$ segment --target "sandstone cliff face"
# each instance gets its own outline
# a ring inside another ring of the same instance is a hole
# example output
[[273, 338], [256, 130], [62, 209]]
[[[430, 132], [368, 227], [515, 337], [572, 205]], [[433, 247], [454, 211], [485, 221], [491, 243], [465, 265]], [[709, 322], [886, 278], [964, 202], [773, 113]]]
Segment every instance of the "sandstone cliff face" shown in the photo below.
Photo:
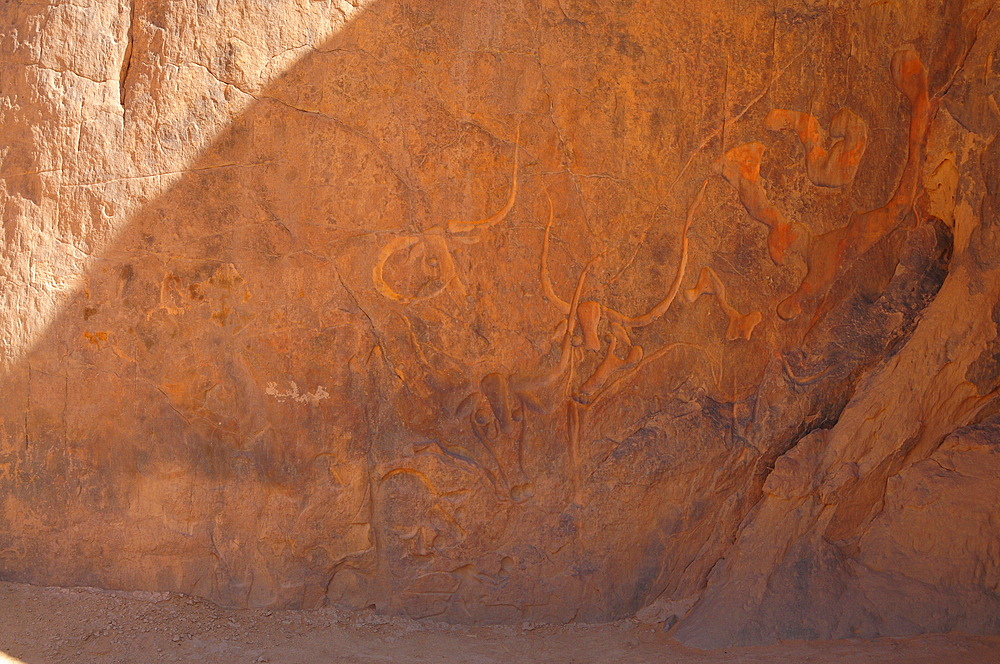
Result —
[[1000, 630], [999, 458], [1000, 316], [999, 14], [988, 1], [938, 3], [577, 1], [506, 3], [399, 0], [360, 2], [96, 2], [0, 6], [0, 170], [2, 358], [0, 393], [0, 576], [9, 580], [190, 592], [230, 606], [349, 606], [457, 621], [604, 620], [636, 613], [673, 624], [681, 641], [706, 646], [807, 637]]

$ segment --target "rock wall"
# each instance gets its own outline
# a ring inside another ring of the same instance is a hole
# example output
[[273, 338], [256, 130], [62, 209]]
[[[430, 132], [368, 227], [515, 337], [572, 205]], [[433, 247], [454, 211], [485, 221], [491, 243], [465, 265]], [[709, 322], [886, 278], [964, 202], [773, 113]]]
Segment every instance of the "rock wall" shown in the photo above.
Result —
[[348, 606], [463, 622], [606, 620], [635, 614], [671, 625], [680, 640], [700, 647], [804, 637], [1000, 630], [1000, 523], [994, 509], [1000, 490], [1000, 145], [1000, 15], [992, 1], [936, 2], [572, 0], [481, 1], [93, 0], [70, 4], [0, 4], [0, 341], [0, 577], [8, 580], [191, 592], [229, 606]]

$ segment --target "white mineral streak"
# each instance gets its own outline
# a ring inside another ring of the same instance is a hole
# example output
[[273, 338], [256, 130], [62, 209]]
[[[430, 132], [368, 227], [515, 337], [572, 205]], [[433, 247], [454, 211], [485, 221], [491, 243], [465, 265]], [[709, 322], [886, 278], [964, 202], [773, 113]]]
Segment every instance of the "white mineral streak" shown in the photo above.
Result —
[[307, 403], [312, 406], [316, 406], [320, 401], [331, 398], [325, 387], [321, 385], [311, 392], [300, 393], [298, 386], [294, 381], [289, 381], [291, 388], [284, 390], [279, 390], [277, 383], [269, 381], [265, 389], [265, 393], [281, 402], [288, 400], [298, 403]]

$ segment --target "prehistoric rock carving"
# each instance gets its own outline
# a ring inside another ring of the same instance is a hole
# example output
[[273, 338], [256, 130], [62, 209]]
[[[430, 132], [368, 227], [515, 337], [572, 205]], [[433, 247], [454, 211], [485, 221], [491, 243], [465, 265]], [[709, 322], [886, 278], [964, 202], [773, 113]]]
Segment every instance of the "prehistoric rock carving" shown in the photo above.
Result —
[[[647, 356], [642, 346], [632, 342], [631, 334], [634, 330], [651, 324], [669, 310], [680, 290], [687, 266], [689, 247], [688, 233], [707, 186], [705, 180], [690, 205], [681, 234], [681, 250], [674, 278], [664, 297], [643, 314], [630, 316], [593, 300], [580, 302], [588, 272], [601, 257], [595, 257], [581, 271], [571, 300], [567, 302], [556, 293], [552, 283], [548, 262], [551, 227], [554, 221], [554, 212], [549, 199], [549, 219], [546, 225], [540, 262], [540, 279], [544, 296], [564, 314], [555, 334], [560, 340], [558, 361], [549, 369], [534, 373], [519, 373], [506, 377], [496, 373], [485, 375], [480, 382], [480, 389], [464, 399], [455, 413], [459, 417], [468, 417], [473, 431], [501, 470], [502, 479], [515, 501], [531, 496], [531, 485], [524, 473], [521, 455], [526, 412], [550, 413], [567, 404], [571, 469], [575, 491], [578, 486], [579, 459], [579, 439], [587, 411], [631, 378], [643, 367], [685, 343], [669, 343]], [[574, 387], [576, 368], [587, 351], [601, 352], [605, 353], [593, 372]], [[759, 318], [759, 311], [745, 318], [739, 334], [747, 337]]]
[[[605, 357], [591, 376], [584, 381], [578, 389], [571, 391], [573, 400], [586, 405], [591, 405], [604, 394], [614, 374], [637, 364], [643, 359], [644, 348], [631, 342], [631, 331], [648, 325], [661, 317], [672, 305], [679, 291], [687, 268], [689, 245], [688, 234], [694, 215], [704, 196], [707, 180], [702, 185], [689, 207], [681, 235], [681, 251], [673, 282], [664, 297], [646, 312], [633, 317], [594, 301], [568, 303], [557, 295], [553, 287], [548, 266], [548, 255], [551, 227], [555, 218], [549, 201], [549, 220], [546, 226], [540, 263], [540, 278], [543, 292], [548, 300], [566, 316], [560, 324], [558, 331], [570, 336], [576, 323], [580, 325], [581, 337], [580, 342], [585, 350], [600, 351], [603, 342], [607, 343]], [[581, 273], [576, 294], [582, 289], [588, 268]], [[602, 321], [607, 321], [607, 332], [601, 337], [600, 327]], [[616, 355], [620, 343], [624, 357]]]
[[702, 294], [714, 294], [720, 306], [728, 319], [728, 325], [726, 333], [726, 340], [750, 339], [754, 328], [762, 319], [761, 311], [754, 311], [744, 315], [731, 306], [727, 300], [725, 286], [712, 268], [706, 266], [702, 268], [697, 284], [692, 288], [684, 291], [688, 301], [695, 302]]
[[[391, 240], [379, 251], [373, 271], [373, 280], [376, 290], [385, 298], [403, 303], [407, 303], [430, 299], [439, 295], [455, 282], [461, 290], [465, 287], [457, 275], [452, 255], [439, 226], [421, 235], [396, 237]], [[406, 262], [411, 265], [418, 260], [424, 279], [423, 284], [417, 286], [409, 296], [404, 296], [388, 285], [384, 277], [384, 266], [391, 257], [398, 253], [410, 249]]]
[[[518, 191], [518, 180], [520, 127], [515, 135], [514, 163], [510, 189], [506, 202], [497, 212], [483, 219], [472, 221], [448, 220], [444, 226], [435, 226], [420, 234], [395, 237], [380, 249], [372, 270], [372, 278], [375, 290], [385, 298], [405, 304], [432, 299], [442, 294], [453, 284], [464, 293], [464, 286], [457, 272], [448, 242], [449, 238], [466, 243], [478, 242], [480, 232], [503, 221], [514, 206]], [[388, 284], [385, 277], [385, 266], [391, 258], [402, 251], [409, 251], [404, 263], [409, 267], [419, 264], [418, 283], [409, 286], [407, 295]]]
[[[764, 121], [765, 126], [772, 131], [790, 130], [796, 133], [804, 148], [807, 176], [815, 185], [827, 187], [840, 187], [852, 182], [867, 145], [868, 135], [866, 123], [849, 109], [843, 108], [832, 117], [829, 134], [824, 131], [816, 117], [807, 113], [777, 109], [770, 111]], [[833, 138], [828, 149], [824, 146]]]
[[[541, 413], [552, 413], [561, 377], [572, 374], [573, 360], [575, 356], [573, 343], [576, 320], [575, 314], [586, 275], [594, 261], [590, 262], [584, 269], [579, 279], [572, 303], [566, 329], [562, 336], [559, 361], [552, 369], [535, 374], [517, 374], [507, 377], [493, 372], [480, 380], [480, 391], [474, 392], [464, 399], [455, 413], [459, 417], [468, 417], [473, 431], [500, 471], [500, 478], [495, 477], [484, 463], [479, 465], [498, 489], [503, 487], [513, 500], [522, 500], [532, 495], [531, 485], [523, 471], [521, 453], [523, 446], [524, 417], [526, 409]], [[565, 387], [558, 394], [565, 394]]]
[[[766, 148], [761, 143], [753, 142], [733, 147], [713, 166], [737, 191], [741, 202], [750, 216], [769, 227], [768, 250], [774, 263], [783, 264], [790, 249], [802, 253], [808, 266], [807, 273], [795, 292], [783, 300], [777, 307], [778, 316], [789, 321], [802, 313], [804, 300], [822, 296], [846, 266], [898, 225], [914, 208], [919, 184], [923, 149], [930, 123], [931, 103], [928, 93], [926, 71], [915, 51], [907, 49], [894, 53], [891, 66], [894, 84], [908, 99], [911, 109], [907, 160], [895, 192], [884, 206], [870, 211], [853, 213], [847, 225], [814, 237], [803, 224], [789, 222], [768, 199], [759, 173], [762, 156]], [[823, 132], [813, 116], [789, 111], [772, 111], [764, 122], [771, 130], [792, 129], [798, 133], [806, 149], [807, 172], [815, 184], [833, 186], [850, 180], [863, 153], [867, 132], [863, 122], [848, 110], [842, 109], [831, 124], [831, 136], [843, 135], [842, 140], [834, 142], [829, 151], [822, 148]]]
[[522, 453], [524, 430], [524, 400], [515, 392], [506, 377], [498, 373], [490, 373], [480, 380], [480, 390], [472, 393], [460, 404], [456, 413], [457, 417], [468, 417], [475, 436], [500, 471], [497, 478], [484, 466], [494, 485], [504, 485], [514, 501], [524, 500], [532, 494], [531, 485], [523, 469]]
[[911, 112], [908, 140], [908, 155], [897, 187], [892, 197], [884, 206], [867, 212], [853, 213], [847, 225], [815, 237], [809, 243], [807, 254], [808, 271], [797, 290], [779, 304], [777, 311], [783, 319], [790, 320], [802, 313], [804, 300], [822, 296], [849, 262], [866, 251], [881, 238], [900, 224], [913, 210], [920, 180], [924, 146], [932, 115], [931, 101], [928, 94], [927, 73], [917, 53], [912, 50], [902, 50], [895, 53], [891, 61], [892, 74], [895, 85], [909, 100]]

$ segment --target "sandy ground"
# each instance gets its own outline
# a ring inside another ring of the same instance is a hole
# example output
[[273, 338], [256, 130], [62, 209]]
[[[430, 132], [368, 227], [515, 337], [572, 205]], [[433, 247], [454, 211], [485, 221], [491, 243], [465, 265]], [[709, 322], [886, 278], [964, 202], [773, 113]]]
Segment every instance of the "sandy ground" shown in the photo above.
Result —
[[901, 639], [856, 640], [829, 642], [788, 642], [765, 647], [739, 648], [710, 652], [685, 649], [656, 628], [628, 620], [606, 625], [550, 626], [459, 627], [324, 609], [310, 611], [226, 610], [200, 599], [173, 594], [125, 593], [86, 589], [43, 588], [0, 582], [0, 664], [42, 664], [58, 662], [125, 663], [191, 662], [226, 664], [269, 662], [275, 664], [415, 662], [439, 663], [534, 662], [572, 663], [657, 662], [682, 664], [796, 662], [822, 663], [977, 664], [1000, 663], [1000, 637], [979, 637], [957, 634]]

